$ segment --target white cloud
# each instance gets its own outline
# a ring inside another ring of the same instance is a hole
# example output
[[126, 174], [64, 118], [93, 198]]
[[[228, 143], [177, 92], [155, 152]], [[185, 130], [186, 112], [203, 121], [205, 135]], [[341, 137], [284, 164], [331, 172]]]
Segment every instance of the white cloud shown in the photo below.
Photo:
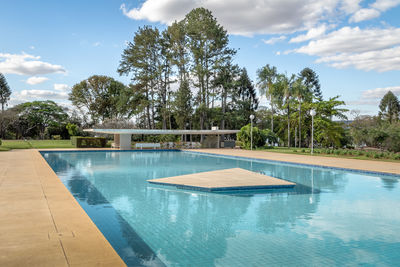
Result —
[[97, 42], [93, 43], [94, 48], [95, 47], [97, 47], [101, 46], [101, 42]]
[[359, 22], [376, 18], [380, 16], [380, 12], [378, 10], [369, 8], [364, 8], [362, 9], [361, 9], [356, 12], [350, 17], [349, 22]]
[[125, 4], [121, 5], [121, 9], [124, 15], [135, 20], [147, 20], [153, 22], [160, 22], [166, 24], [170, 24], [176, 20], [181, 20], [192, 9], [198, 7], [204, 7], [212, 11], [219, 23], [227, 29], [230, 34], [249, 36], [256, 34], [266, 34], [289, 33], [297, 31], [310, 29], [323, 19], [334, 16], [340, 0], [328, 0], [324, 1], [304, 0], [283, 0], [279, 1], [271, 0], [255, 0], [251, 2], [240, 0], [223, 1], [219, 0], [145, 0], [142, 5], [137, 8], [128, 9]]
[[400, 5], [400, 0], [378, 0], [374, 3], [370, 5], [372, 6], [370, 7], [375, 8], [381, 11], [386, 11], [398, 5]]
[[29, 48], [33, 50], [35, 49], [35, 46], [30, 46]]
[[323, 24], [315, 28], [310, 29], [306, 34], [296, 36], [289, 41], [289, 43], [294, 43], [303, 42], [309, 40], [315, 39], [325, 34], [325, 32], [329, 29], [334, 27], [334, 25], [327, 26], [326, 24]]
[[331, 66], [340, 69], [351, 67], [355, 67], [356, 69], [368, 71], [374, 70], [380, 72], [395, 70], [400, 70], [400, 46], [396, 46], [398, 47], [387, 49], [381, 50], [371, 51], [360, 53], [344, 53], [334, 56], [322, 57], [315, 61], [318, 63], [326, 63]]
[[54, 84], [54, 89], [58, 91], [67, 91], [69, 88], [70, 87], [66, 84]]
[[265, 44], [269, 44], [271, 45], [277, 43], [275, 42], [279, 42], [284, 40], [288, 37], [282, 35], [282, 36], [277, 37], [273, 37], [267, 40], [262, 40]]
[[391, 91], [396, 95], [400, 95], [400, 86], [394, 86], [392, 87], [378, 88], [364, 91], [362, 94], [362, 99], [381, 99], [387, 92]]
[[46, 99], [53, 100], [67, 100], [68, 98], [68, 93], [66, 92], [58, 92], [47, 90], [23, 90], [19, 93], [16, 93], [16, 96], [27, 100], [35, 100], [39, 99], [48, 100]]
[[323, 36], [316, 40], [311, 41], [306, 45], [291, 51], [286, 51], [286, 53], [295, 52], [320, 57], [315, 61], [318, 63], [325, 63], [336, 68], [354, 67], [361, 70], [375, 70], [379, 72], [393, 70], [400, 70], [400, 28], [390, 28], [380, 29], [376, 28], [370, 29], [361, 29], [358, 27], [344, 27], [340, 29]]
[[27, 54], [26, 53], [18, 54], [0, 53], [0, 72], [9, 74], [28, 75], [36, 75], [52, 73], [59, 73], [66, 72], [64, 68], [60, 65], [56, 65], [41, 61], [39, 61], [40, 57]]
[[33, 76], [29, 78], [26, 81], [27, 84], [34, 85], [42, 83], [48, 80], [48, 78], [47, 77], [43, 77]]
[[360, 9], [353, 14], [349, 20], [351, 22], [359, 22], [375, 18], [380, 16], [382, 12], [384, 12], [391, 8], [392, 8], [400, 4], [400, 0], [377, 0], [377, 1], [369, 5], [369, 8], [364, 8]]
[[361, 0], [343, 0], [341, 4], [340, 9], [341, 10], [345, 12], [345, 14], [351, 14], [357, 11], [362, 8], [361, 7], [360, 4]]

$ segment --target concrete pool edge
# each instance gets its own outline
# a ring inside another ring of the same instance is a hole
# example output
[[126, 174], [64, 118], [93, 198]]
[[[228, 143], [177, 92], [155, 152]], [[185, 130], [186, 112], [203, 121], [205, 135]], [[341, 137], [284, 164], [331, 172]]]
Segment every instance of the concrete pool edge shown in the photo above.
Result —
[[[280, 163], [308, 167], [315, 167], [320, 168], [355, 172], [374, 175], [382, 175], [400, 178], [400, 163], [379, 161], [361, 160], [355, 159], [335, 158], [316, 156], [296, 155], [272, 152], [229, 149], [197, 149], [193, 150], [180, 150], [184, 152], [223, 157], [234, 159], [253, 160], [264, 162]], [[314, 160], [314, 162], [310, 162], [310, 160]], [[322, 163], [317, 162], [322, 160]]]
[[29, 266], [33, 265], [46, 266], [100, 265], [121, 266], [126, 266], [120, 257], [90, 218], [61, 181], [37, 149], [15, 150], [0, 153], [0, 203], [3, 208], [0, 212], [0, 231], [2, 239], [0, 246], [0, 266]]

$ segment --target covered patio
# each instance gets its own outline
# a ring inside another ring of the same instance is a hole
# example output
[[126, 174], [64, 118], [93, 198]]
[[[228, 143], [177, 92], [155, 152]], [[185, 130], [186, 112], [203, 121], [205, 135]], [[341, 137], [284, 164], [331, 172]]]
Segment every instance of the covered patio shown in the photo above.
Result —
[[124, 150], [131, 149], [131, 139], [132, 135], [176, 135], [189, 136], [196, 135], [217, 136], [217, 148], [221, 148], [221, 135], [237, 134], [240, 130], [177, 130], [170, 130], [148, 129], [86, 129], [83, 131], [94, 133], [105, 134], [109, 134], [114, 135], [114, 146], [119, 149]]

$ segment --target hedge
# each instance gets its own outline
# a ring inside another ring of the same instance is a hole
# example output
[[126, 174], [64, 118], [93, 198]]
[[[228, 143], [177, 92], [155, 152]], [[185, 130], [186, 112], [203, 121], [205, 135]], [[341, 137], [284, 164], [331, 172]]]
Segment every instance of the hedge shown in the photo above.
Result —
[[71, 143], [74, 147], [79, 148], [92, 148], [105, 147], [107, 143], [107, 139], [103, 137], [86, 137], [76, 136], [72, 136], [71, 139]]

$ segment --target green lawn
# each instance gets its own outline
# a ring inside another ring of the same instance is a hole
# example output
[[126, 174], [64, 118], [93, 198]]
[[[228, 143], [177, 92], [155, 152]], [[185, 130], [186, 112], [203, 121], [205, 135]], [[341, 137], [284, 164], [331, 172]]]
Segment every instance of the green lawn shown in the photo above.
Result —
[[27, 149], [34, 148], [38, 149], [53, 148], [73, 148], [73, 147], [70, 140], [26, 140], [28, 141], [20, 140], [2, 140], [2, 144], [0, 147], [0, 151], [5, 151], [13, 149]]
[[[351, 155], [347, 154], [347, 155], [331, 153], [331, 154], [324, 153], [324, 150], [319, 149], [315, 149], [313, 155], [316, 156], [332, 157], [341, 158], [349, 158], [353, 159], [372, 160], [381, 161], [396, 162], [400, 162], [400, 160], [398, 159], [394, 159], [388, 156], [387, 157], [375, 158], [371, 152], [362, 152], [365, 154], [361, 155], [355, 155], [356, 151], [357, 150], [350, 150], [348, 151], [352, 151], [353, 155]], [[296, 148], [278, 147], [275, 147], [271, 148], [257, 148], [257, 150], [269, 152], [282, 153], [294, 154], [303, 155], [311, 155], [311, 149], [307, 148]]]

